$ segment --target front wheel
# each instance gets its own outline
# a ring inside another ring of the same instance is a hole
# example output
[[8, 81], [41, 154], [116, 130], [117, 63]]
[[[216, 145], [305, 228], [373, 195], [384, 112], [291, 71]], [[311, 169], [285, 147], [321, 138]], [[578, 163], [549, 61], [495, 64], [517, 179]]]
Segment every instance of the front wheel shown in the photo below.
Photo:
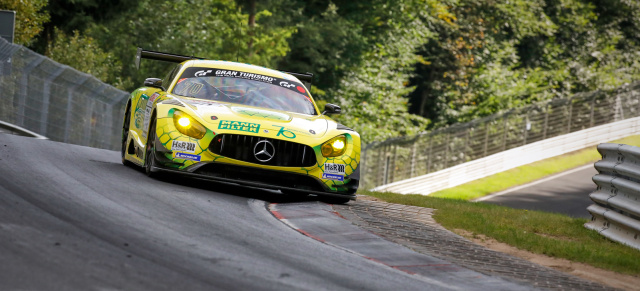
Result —
[[351, 199], [350, 198], [334, 197], [321, 197], [320, 200], [321, 201], [328, 204], [344, 204], [348, 203]]
[[121, 160], [123, 165], [128, 166], [132, 166], [131, 162], [125, 159], [125, 155], [126, 155], [129, 137], [129, 133], [130, 113], [130, 108], [127, 108], [127, 109], [125, 113], [124, 121], [122, 129], [121, 151]]
[[155, 121], [153, 121], [149, 129], [148, 137], [147, 142], [145, 149], [145, 172], [147, 176], [156, 178], [160, 175], [158, 172], [154, 171], [153, 167], [154, 168], [156, 164], [155, 151], [155, 132], [156, 134], [155, 125]]

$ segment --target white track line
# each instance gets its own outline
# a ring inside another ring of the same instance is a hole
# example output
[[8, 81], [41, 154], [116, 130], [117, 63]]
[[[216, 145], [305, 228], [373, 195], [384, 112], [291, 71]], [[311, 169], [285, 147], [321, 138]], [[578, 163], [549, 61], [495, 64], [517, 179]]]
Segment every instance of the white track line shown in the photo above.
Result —
[[536, 185], [542, 183], [567, 175], [586, 169], [590, 167], [594, 167], [594, 164], [588, 164], [583, 166], [566, 171], [555, 175], [549, 176], [539, 180], [533, 182], [518, 186], [510, 188], [506, 190], [485, 196], [472, 200], [472, 202], [479, 202], [503, 195], [528, 187]]

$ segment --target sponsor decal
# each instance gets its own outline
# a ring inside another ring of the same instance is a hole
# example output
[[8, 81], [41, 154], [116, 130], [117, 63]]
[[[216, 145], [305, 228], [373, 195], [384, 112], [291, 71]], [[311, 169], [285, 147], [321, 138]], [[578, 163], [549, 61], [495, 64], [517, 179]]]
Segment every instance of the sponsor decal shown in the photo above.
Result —
[[279, 81], [279, 85], [283, 87], [290, 88], [296, 87], [296, 85], [294, 84], [289, 83], [285, 81], [281, 81], [280, 83]]
[[175, 152], [174, 154], [174, 158], [187, 159], [185, 160], [199, 161], [201, 160], [201, 156], [197, 155], [183, 153], [179, 152]]
[[340, 174], [345, 174], [345, 166], [344, 164], [326, 163], [324, 165], [324, 171], [325, 173]]
[[144, 111], [146, 106], [146, 102], [147, 102], [149, 98], [146, 94], [141, 94], [141, 95], [137, 102], [134, 114], [134, 124], [136, 128], [141, 129], [144, 121]]
[[334, 180], [339, 181], [344, 181], [344, 176], [342, 175], [333, 174], [324, 173], [323, 172], [322, 179]]
[[212, 70], [201, 70], [196, 72], [195, 72], [194, 76], [197, 77], [201, 77], [205, 76], [210, 73], [212, 73]]
[[147, 137], [148, 129], [150, 121], [149, 121], [151, 113], [153, 108], [153, 104], [159, 95], [158, 91], [157, 93], [152, 94], [147, 101], [145, 111], [144, 119], [142, 136], [146, 139]]
[[212, 101], [198, 100], [188, 100], [187, 102], [192, 105], [197, 106], [214, 106], [219, 107], [224, 106], [220, 104], [220, 103]]
[[218, 129], [224, 129], [241, 131], [257, 133], [259, 132], [260, 124], [245, 122], [222, 120], [221, 120], [219, 124]]
[[276, 125], [274, 125], [272, 126], [280, 127], [280, 129], [277, 134], [276, 136], [283, 136], [290, 139], [296, 138], [296, 134], [293, 132], [289, 130], [285, 130], [285, 127]]
[[177, 84], [178, 84], [182, 82], [188, 78], [182, 78], [178, 80]]
[[173, 140], [172, 145], [172, 151], [182, 151], [184, 152], [195, 153], [196, 143]]
[[[180, 81], [186, 78], [203, 77], [219, 77], [238, 78], [251, 80], [271, 84], [289, 89], [290, 90], [306, 96], [309, 94], [302, 85], [293, 81], [259, 74], [245, 72], [232, 70], [200, 67], [190, 67], [185, 70], [181, 76]], [[181, 94], [179, 92], [175, 91], [177, 94]]]

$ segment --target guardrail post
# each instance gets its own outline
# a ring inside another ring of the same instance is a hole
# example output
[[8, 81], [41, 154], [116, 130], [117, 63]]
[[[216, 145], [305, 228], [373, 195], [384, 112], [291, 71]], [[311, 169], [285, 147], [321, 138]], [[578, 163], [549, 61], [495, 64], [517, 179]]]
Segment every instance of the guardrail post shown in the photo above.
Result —
[[16, 125], [20, 126], [24, 126], [24, 119], [26, 102], [28, 85], [28, 78], [32, 70], [45, 60], [45, 58], [40, 58], [33, 61], [26, 66], [22, 71], [22, 75], [20, 83], [20, 88], [19, 95], [18, 106], [16, 114]]
[[590, 104], [590, 128], [594, 126], [594, 117], [595, 105], [595, 101], [597, 94], [594, 94], [592, 97]]
[[570, 98], [569, 101], [569, 109], [568, 107], [569, 113], [567, 123], [567, 133], [571, 133], [572, 109], [573, 102], [573, 98]]
[[397, 156], [397, 150], [398, 146], [394, 144], [393, 148], [393, 152], [391, 161], [390, 165], [390, 169], [389, 173], [390, 175], [389, 182], [391, 183], [395, 181], [395, 172], [396, 172], [395, 168], [395, 164]]
[[64, 141], [65, 143], [69, 143], [69, 139], [71, 122], [72, 116], [73, 94], [74, 94], [76, 89], [87, 81], [91, 76], [87, 75], [84, 75], [82, 80], [78, 83], [69, 87], [68, 91], [67, 100], [66, 118], [65, 123], [65, 132]]
[[506, 148], [507, 129], [508, 124], [507, 119], [508, 121], [508, 115], [505, 114], [503, 117], [504, 122], [503, 131], [502, 149], [503, 152]]
[[523, 145], [525, 145], [527, 144], [528, 132], [530, 128], [529, 117], [529, 112], [527, 112], [525, 119], [524, 126], [524, 130]]
[[47, 123], [49, 110], [48, 109], [51, 93], [51, 84], [63, 71], [68, 68], [65, 66], [61, 66], [52, 74], [46, 78], [43, 90], [43, 99], [41, 112], [40, 127], [40, 134], [46, 136], [47, 132]]
[[548, 126], [549, 108], [550, 107], [548, 103], [545, 107], [545, 114], [543, 130], [543, 136], [542, 138], [543, 140], [546, 139], [547, 132]]
[[411, 150], [411, 157], [410, 172], [410, 176], [411, 178], [415, 176], [415, 170], [416, 154], [417, 140], [416, 138], [416, 142], [413, 143]]
[[487, 156], [488, 146], [489, 128], [489, 121], [485, 122], [485, 137], [484, 142], [483, 157], [485, 157]]
[[428, 149], [427, 160], [427, 169], [426, 173], [430, 173], [431, 171], [431, 164], [432, 148], [432, 144], [433, 136], [430, 136], [429, 139]]
[[449, 156], [449, 148], [450, 134], [451, 133], [447, 132], [445, 142], [445, 155], [444, 164], [444, 168], [447, 168], [448, 164]]

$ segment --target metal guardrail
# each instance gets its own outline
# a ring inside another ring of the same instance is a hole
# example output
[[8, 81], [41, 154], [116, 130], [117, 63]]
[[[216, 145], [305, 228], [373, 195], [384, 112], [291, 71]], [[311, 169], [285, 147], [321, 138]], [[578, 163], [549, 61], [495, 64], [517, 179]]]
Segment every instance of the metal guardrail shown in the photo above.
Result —
[[0, 37], [0, 120], [49, 138], [56, 141], [107, 149], [119, 149], [120, 143], [122, 116], [128, 93], [102, 82], [94, 77], [53, 61], [22, 46], [11, 44]]
[[640, 250], [640, 200], [640, 154], [640, 148], [622, 144], [605, 143], [597, 146], [598, 150], [602, 156], [602, 160], [595, 163], [595, 167], [599, 173], [592, 178], [598, 189], [589, 195], [594, 204], [586, 208], [592, 215], [592, 220], [585, 224], [586, 228], [598, 231], [601, 234], [610, 239]]
[[[640, 116], [640, 81], [609, 91], [598, 91], [576, 94], [570, 98], [553, 100], [507, 111], [463, 124], [459, 124], [414, 136], [400, 137], [367, 145], [363, 153], [362, 179], [360, 186], [365, 189], [369, 189], [433, 173], [509, 150], [552, 138], [619, 121]], [[609, 140], [599, 140], [604, 143]]]
[[371, 190], [378, 191], [388, 191], [403, 194], [418, 194], [427, 195], [434, 192], [456, 186], [524, 165], [552, 157], [568, 153], [605, 142], [640, 133], [640, 117], [636, 117], [602, 125], [555, 137], [501, 152], [493, 155], [468, 162], [439, 171], [421, 176], [400, 181], [377, 187]]

